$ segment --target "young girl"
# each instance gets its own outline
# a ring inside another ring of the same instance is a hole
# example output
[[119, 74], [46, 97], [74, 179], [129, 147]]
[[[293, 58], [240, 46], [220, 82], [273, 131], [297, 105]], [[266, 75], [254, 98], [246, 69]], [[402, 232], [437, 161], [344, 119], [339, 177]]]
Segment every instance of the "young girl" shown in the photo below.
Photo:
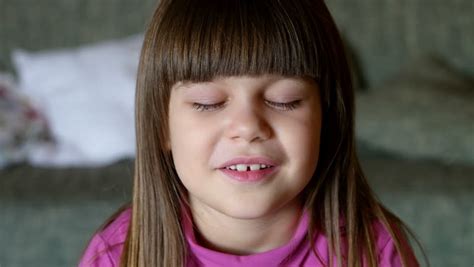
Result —
[[136, 94], [136, 120], [137, 148], [132, 205], [120, 211], [95, 234], [82, 258], [80, 266], [412, 266], [418, 265], [407, 239], [404, 224], [378, 201], [369, 187], [357, 159], [354, 140], [354, 99], [349, 69], [340, 36], [323, 0], [260, 0], [256, 1], [234, 0], [162, 0], [154, 15], [146, 33], [141, 55]]

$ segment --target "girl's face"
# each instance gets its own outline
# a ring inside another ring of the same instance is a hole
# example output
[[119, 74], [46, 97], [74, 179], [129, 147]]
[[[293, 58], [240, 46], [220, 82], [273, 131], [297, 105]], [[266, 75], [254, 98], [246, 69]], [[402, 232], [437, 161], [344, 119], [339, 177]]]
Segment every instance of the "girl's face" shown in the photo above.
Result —
[[[237, 76], [218, 78], [206, 83], [178, 83], [173, 86], [170, 99], [169, 114], [170, 136], [169, 144], [178, 176], [188, 191], [188, 195], [192, 210], [207, 210], [235, 218], [248, 219], [262, 217], [294, 205], [298, 200], [297, 196], [309, 182], [316, 168], [318, 159], [321, 123], [321, 107], [319, 90], [316, 84], [299, 78], [291, 78], [273, 75], [261, 76]], [[246, 168], [246, 173], [238, 171]], [[257, 166], [263, 169], [255, 170]]]

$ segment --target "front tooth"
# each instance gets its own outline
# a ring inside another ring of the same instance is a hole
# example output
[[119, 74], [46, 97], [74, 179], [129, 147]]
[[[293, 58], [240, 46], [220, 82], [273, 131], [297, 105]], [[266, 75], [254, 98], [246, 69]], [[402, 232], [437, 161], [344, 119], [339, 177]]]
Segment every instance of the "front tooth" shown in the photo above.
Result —
[[232, 170], [236, 170], [236, 166], [235, 165], [231, 165], [229, 168]]
[[243, 164], [237, 164], [236, 167], [237, 171], [247, 171], [247, 165]]
[[252, 164], [251, 166], [250, 164], [250, 169], [251, 171], [255, 171], [260, 169], [260, 164]]

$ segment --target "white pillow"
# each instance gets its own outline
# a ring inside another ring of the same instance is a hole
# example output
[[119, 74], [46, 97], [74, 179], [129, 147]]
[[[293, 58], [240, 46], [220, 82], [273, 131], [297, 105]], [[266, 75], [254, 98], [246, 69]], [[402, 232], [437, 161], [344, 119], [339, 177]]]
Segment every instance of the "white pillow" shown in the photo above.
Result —
[[41, 166], [94, 166], [108, 164], [125, 157], [133, 157], [135, 152], [134, 119], [133, 115], [135, 82], [141, 44], [143, 39], [142, 35], [136, 35], [125, 39], [105, 42], [72, 49], [66, 49], [50, 51], [32, 52], [17, 50], [13, 51], [12, 59], [18, 75], [20, 89], [33, 100], [46, 116], [55, 143], [46, 143], [38, 144], [28, 156], [30, 163]]

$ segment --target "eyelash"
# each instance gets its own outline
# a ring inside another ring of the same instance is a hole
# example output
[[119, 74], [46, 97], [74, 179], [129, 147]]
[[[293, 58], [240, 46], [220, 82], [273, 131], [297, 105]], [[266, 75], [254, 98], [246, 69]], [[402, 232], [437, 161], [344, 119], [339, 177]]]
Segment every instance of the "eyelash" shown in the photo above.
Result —
[[289, 111], [293, 110], [299, 106], [301, 102], [301, 100], [298, 100], [290, 102], [286, 103], [283, 103], [267, 101], [266, 102], [283, 110]]
[[223, 103], [211, 104], [207, 104], [193, 103], [193, 108], [201, 112], [206, 111], [213, 110], [219, 108], [222, 104]]
[[[289, 111], [293, 110], [299, 106], [302, 100], [298, 100], [286, 103], [282, 103], [269, 101], [267, 100], [266, 102], [271, 105], [278, 108], [278, 109], [286, 111]], [[207, 111], [211, 111], [217, 109], [223, 105], [223, 103], [209, 104], [207, 104], [193, 103], [193, 108], [201, 112]]]

